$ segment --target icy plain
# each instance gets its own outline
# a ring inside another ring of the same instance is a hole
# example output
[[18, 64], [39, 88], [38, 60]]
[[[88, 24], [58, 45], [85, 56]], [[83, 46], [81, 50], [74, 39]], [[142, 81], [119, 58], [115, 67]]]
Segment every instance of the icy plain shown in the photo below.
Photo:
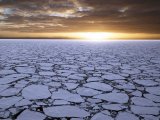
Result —
[[0, 119], [9, 120], [90, 120], [160, 120], [160, 41], [119, 41], [97, 42], [80, 41], [56, 40], [0, 40]]

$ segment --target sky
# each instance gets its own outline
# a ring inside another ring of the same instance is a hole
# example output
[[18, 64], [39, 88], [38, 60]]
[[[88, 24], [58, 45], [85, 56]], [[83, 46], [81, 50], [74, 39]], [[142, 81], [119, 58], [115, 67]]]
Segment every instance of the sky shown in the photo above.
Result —
[[160, 0], [0, 0], [0, 38], [14, 38], [19, 37], [36, 38], [79, 38], [83, 37], [88, 33], [106, 33], [107, 38], [149, 38], [153, 39], [156, 38], [160, 39]]

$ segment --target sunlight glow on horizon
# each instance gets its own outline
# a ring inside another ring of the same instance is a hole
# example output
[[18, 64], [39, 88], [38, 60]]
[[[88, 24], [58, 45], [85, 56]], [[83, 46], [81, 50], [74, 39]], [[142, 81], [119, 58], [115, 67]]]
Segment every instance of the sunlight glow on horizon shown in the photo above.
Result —
[[160, 38], [160, 34], [156, 34], [140, 33], [125, 33], [109, 32], [58, 32], [50, 33], [52, 32], [44, 33], [46, 32], [42, 33], [34, 33], [18, 32], [11, 32], [7, 31], [9, 32], [2, 31], [4, 32], [0, 32], [0, 37], [5, 38], [34, 38], [32, 39], [37, 38], [44, 38], [48, 39], [46, 38], [60, 39], [58, 38], [63, 39], [76, 39], [85, 40], [100, 41], [116, 39], [146, 39], [146, 38], [150, 39], [150, 38], [154, 39], [158, 39]]
[[82, 39], [94, 41], [103, 41], [109, 39], [112, 35], [113, 37], [113, 33], [101, 32], [78, 32], [80, 33], [75, 33], [77, 37], [81, 38]]
[[83, 40], [99, 41], [111, 40], [116, 39], [139, 39], [154, 38], [152, 39], [160, 38], [160, 34], [155, 34], [139, 33], [125, 33], [109, 32], [74, 32], [72, 33], [68, 33], [68, 36], [72, 36], [74, 38], [79, 38]]

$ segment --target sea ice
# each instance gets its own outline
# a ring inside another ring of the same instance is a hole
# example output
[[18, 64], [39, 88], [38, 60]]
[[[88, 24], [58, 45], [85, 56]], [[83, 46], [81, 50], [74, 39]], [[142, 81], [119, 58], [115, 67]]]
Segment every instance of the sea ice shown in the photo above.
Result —
[[45, 115], [39, 112], [31, 111], [27, 109], [25, 110], [18, 116], [16, 120], [43, 120], [47, 117]]
[[105, 93], [107, 94], [102, 94], [94, 96], [94, 98], [96, 98], [104, 100], [111, 102], [122, 103], [127, 103], [129, 99], [128, 95], [124, 93]]
[[51, 98], [55, 100], [58, 99], [64, 100], [72, 102], [79, 103], [84, 102], [84, 101], [80, 95], [79, 94], [75, 94], [68, 92], [70, 91], [63, 90], [59, 90], [55, 92], [52, 92], [52, 94]]
[[65, 106], [61, 106], [49, 107], [43, 109], [45, 114], [49, 116], [57, 118], [68, 117], [77, 117], [81, 118], [89, 116], [90, 114], [84, 110], [79, 108], [75, 106], [63, 105]]
[[87, 87], [98, 90], [105, 91], [112, 91], [113, 88], [109, 85], [104, 83], [96, 82], [90, 82], [83, 85], [83, 86]]
[[51, 94], [49, 90], [48, 91], [48, 86], [40, 85], [32, 85], [25, 87], [22, 91], [22, 96], [26, 99], [30, 100], [41, 99], [45, 99], [51, 96]]

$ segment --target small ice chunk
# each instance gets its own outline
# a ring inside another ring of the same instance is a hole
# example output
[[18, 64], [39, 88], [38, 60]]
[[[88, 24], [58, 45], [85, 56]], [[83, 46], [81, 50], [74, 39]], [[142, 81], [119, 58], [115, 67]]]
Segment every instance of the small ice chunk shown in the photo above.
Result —
[[129, 70], [123, 70], [120, 72], [130, 74], [132, 75], [140, 73], [141, 71], [137, 69], [131, 69]]
[[98, 113], [94, 115], [91, 119], [92, 120], [115, 120], [113, 118], [107, 115], [105, 115], [102, 113]]
[[78, 84], [74, 83], [64, 83], [64, 85], [68, 88], [66, 89], [71, 90], [77, 88]]
[[87, 80], [87, 82], [100, 81], [104, 80], [103, 79], [99, 77], [89, 77]]
[[134, 82], [140, 85], [145, 86], [153, 86], [158, 85], [158, 83], [153, 81], [154, 80], [134, 80]]
[[45, 71], [41, 72], [39, 72], [39, 75], [44, 76], [55, 76], [56, 74], [56, 73], [48, 71], [43, 72]]
[[150, 93], [150, 94], [159, 95], [160, 95], [160, 87], [159, 86], [157, 87], [146, 87], [146, 91]]
[[107, 80], [117, 80], [126, 79], [120, 75], [116, 74], [107, 74], [109, 75], [104, 75], [101, 77]]
[[8, 85], [0, 85], [0, 92], [1, 92], [8, 88], [10, 86]]
[[12, 96], [14, 97], [1, 98], [0, 101], [0, 108], [5, 109], [9, 108], [15, 104], [22, 99], [22, 97], [18, 97]]
[[66, 105], [71, 104], [67, 101], [63, 100], [55, 100], [53, 104], [56, 105]]
[[35, 68], [29, 67], [17, 67], [15, 68], [18, 73], [32, 74], [35, 73]]
[[19, 80], [30, 76], [31, 75], [25, 74], [11, 74], [13, 75], [8, 75], [2, 78], [0, 78], [0, 84], [6, 84], [14, 82]]
[[160, 96], [158, 96], [150, 94], [144, 94], [144, 97], [151, 100], [155, 102], [159, 102], [160, 104]]
[[159, 108], [157, 107], [149, 107], [139, 106], [131, 105], [131, 111], [135, 114], [140, 114], [153, 115], [158, 115], [159, 113]]
[[132, 102], [136, 105], [143, 106], [157, 106], [154, 102], [148, 99], [140, 97], [133, 97], [131, 98]]
[[112, 91], [113, 87], [112, 87], [109, 85], [104, 83], [96, 82], [90, 82], [83, 85], [83, 86], [87, 87], [98, 90], [105, 91]]
[[106, 105], [102, 105], [103, 108], [108, 110], [112, 110], [119, 111], [124, 109], [127, 108], [127, 107], [120, 104], [110, 104]]
[[126, 112], [121, 112], [117, 115], [116, 120], [139, 120], [139, 118], [133, 114]]
[[51, 117], [61, 118], [64, 117], [76, 117], [83, 118], [89, 116], [90, 114], [84, 110], [79, 108], [75, 106], [63, 105], [65, 106], [57, 106], [51, 107], [43, 108], [45, 114]]
[[32, 85], [25, 87], [22, 91], [22, 96], [26, 99], [32, 100], [37, 99], [45, 99], [51, 96], [51, 94], [49, 90], [48, 91], [48, 86], [40, 85]]
[[79, 103], [84, 102], [84, 101], [80, 95], [79, 94], [75, 94], [68, 92], [70, 91], [60, 89], [60, 90], [57, 91], [52, 93], [52, 94], [51, 98], [55, 100], [58, 99], [64, 100], [72, 102]]
[[14, 74], [17, 73], [13, 70], [0, 70], [0, 75], [5, 75]]
[[39, 112], [31, 111], [27, 109], [28, 110], [24, 110], [17, 118], [17, 120], [43, 120], [47, 117], [45, 115]]
[[0, 96], [6, 96], [4, 97], [10, 96], [17, 95], [21, 90], [22, 89], [14, 88], [9, 88], [5, 90], [0, 93]]
[[84, 78], [80, 76], [73, 74], [75, 75], [70, 75], [67, 77], [68, 79], [77, 80], [79, 81], [80, 79], [80, 81], [85, 79]]
[[127, 103], [129, 99], [128, 95], [124, 93], [105, 93], [107, 94], [102, 94], [94, 96], [94, 98], [105, 100], [110, 102], [123, 103]]
[[18, 106], [24, 106], [31, 105], [33, 103], [31, 101], [24, 99], [23, 99], [14, 105], [17, 107]]
[[101, 92], [93, 89], [82, 87], [78, 88], [77, 89], [77, 93], [81, 95], [82, 96], [93, 96], [99, 94], [101, 94]]

